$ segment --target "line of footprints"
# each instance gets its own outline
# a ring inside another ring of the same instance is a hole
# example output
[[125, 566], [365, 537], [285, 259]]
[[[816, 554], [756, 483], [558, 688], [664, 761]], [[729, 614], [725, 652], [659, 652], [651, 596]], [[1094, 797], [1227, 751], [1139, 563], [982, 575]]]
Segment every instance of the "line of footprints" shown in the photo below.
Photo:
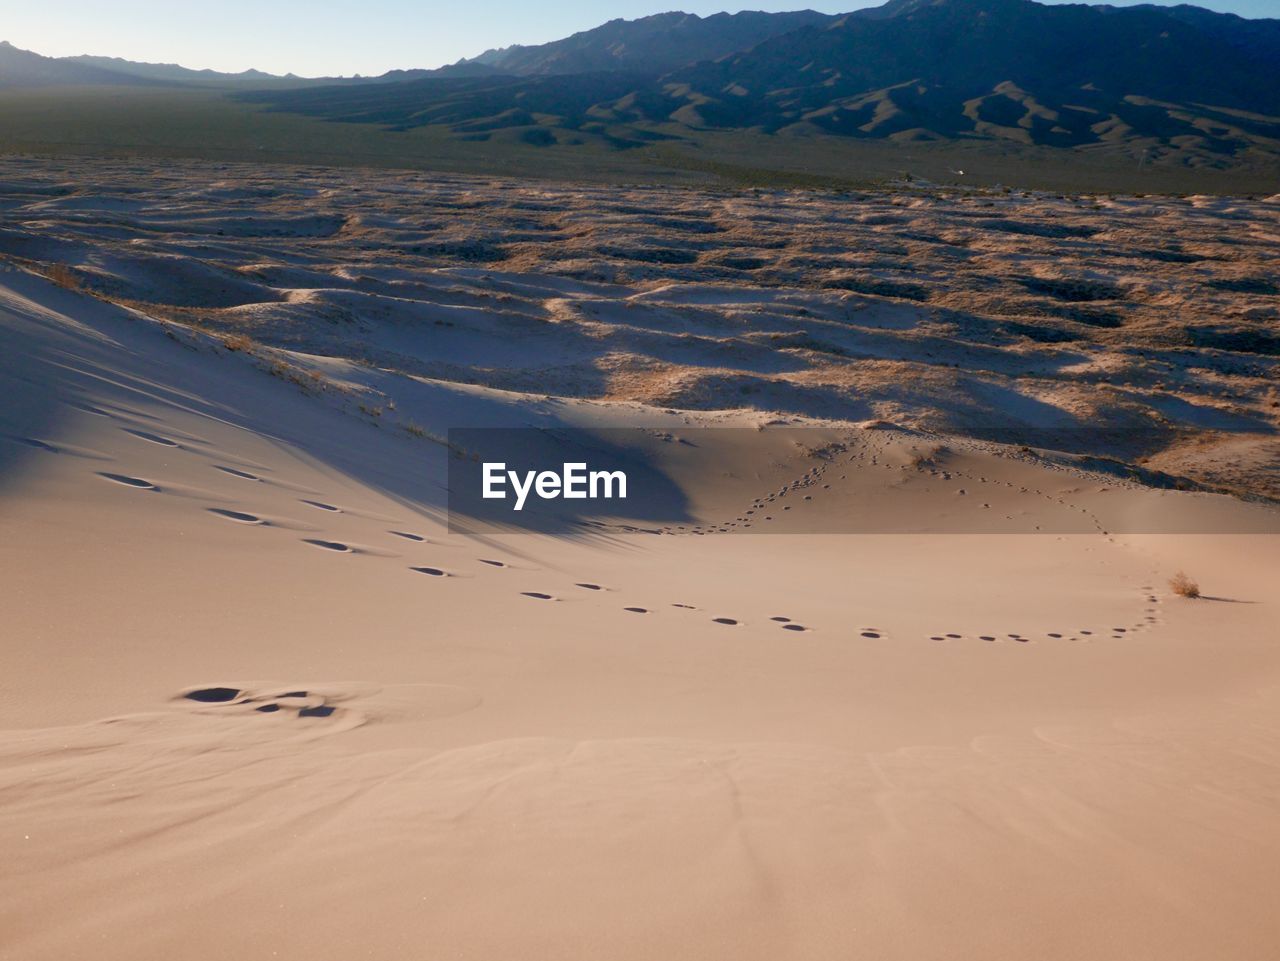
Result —
[[[1158, 599], [1149, 585], [1140, 588], [1147, 605], [1139, 622], [1102, 629], [1094, 627], [1048, 632], [1042, 636], [1051, 640], [1083, 641], [1099, 635], [1118, 639], [1156, 623]], [[784, 495], [818, 487], [829, 463], [808, 470], [803, 476], [777, 492], [759, 498], [736, 521], [748, 527], [754, 514]], [[227, 521], [248, 526], [289, 528], [308, 533], [315, 532], [310, 525], [262, 516], [228, 507], [207, 507], [208, 512]], [[213, 458], [215, 453], [198, 449], [209, 442], [190, 436], [178, 440], [134, 427], [120, 428], [140, 440]], [[393, 552], [308, 535], [300, 541], [323, 551], [351, 555], [398, 556]], [[968, 635], [951, 631], [928, 635], [931, 641], [942, 642], [972, 638], [989, 643], [1005, 640], [1018, 643], [1029, 643], [1032, 637], [1015, 632]], [[215, 463], [210, 466], [227, 475], [255, 483], [264, 483], [301, 493], [316, 494], [309, 489], [256, 474], [242, 468]], [[99, 478], [139, 492], [165, 493], [167, 487], [146, 479], [109, 471], [97, 471]], [[95, 460], [111, 460], [105, 455], [64, 447], [37, 438], [13, 438], [31, 447], [54, 454], [70, 454]], [[814, 629], [784, 615], [774, 615], [769, 621], [785, 631], [800, 633]], [[340, 506], [307, 497], [299, 497], [298, 502], [323, 513], [344, 513]], [[408, 569], [436, 579], [456, 576], [442, 567], [413, 565]], [[426, 537], [406, 530], [390, 529], [387, 533], [402, 540], [422, 544], [429, 543]], [[580, 590], [600, 594], [610, 593], [611, 588], [584, 580], [573, 585]], [[886, 631], [868, 625], [855, 632], [864, 639], [878, 639], [888, 636]], [[691, 529], [670, 529], [670, 533], [708, 533], [728, 530], [731, 524]], [[554, 594], [538, 591], [520, 591], [521, 596], [550, 603], [559, 600]], [[744, 622], [735, 617], [715, 616], [709, 622], [726, 627], [742, 626]], [[620, 608], [629, 615], [646, 615], [656, 612], [653, 608], [631, 605]], [[479, 563], [498, 570], [511, 567], [505, 561], [477, 557]], [[101, 408], [80, 407], [90, 412], [115, 419], [125, 419]], [[689, 603], [672, 603], [670, 608], [694, 612], [701, 609]], [[878, 464], [878, 458], [871, 456], [872, 465]]]
[[[739, 514], [732, 518], [715, 523], [694, 526], [674, 525], [641, 532], [674, 535], [692, 535], [699, 536], [747, 529], [759, 524], [774, 521], [779, 514], [813, 501], [824, 491], [832, 490], [832, 483], [821, 483], [828, 471], [837, 464], [840, 455], [849, 454], [845, 463], [866, 465], [903, 473], [915, 471], [945, 482], [966, 481], [975, 485], [999, 485], [1017, 493], [1035, 495], [1070, 511], [1078, 512], [1095, 531], [1114, 541], [1098, 517], [1085, 507], [1068, 503], [1065, 499], [1045, 491], [955, 469], [943, 469], [934, 465], [926, 458], [914, 464], [898, 465], [881, 461], [882, 447], [878, 454], [873, 444], [870, 452], [856, 450], [851, 453], [846, 445], [834, 445], [827, 453], [827, 460], [805, 472], [801, 477], [767, 494], [756, 498]], [[799, 495], [799, 502], [792, 504], [780, 503], [790, 495]], [[966, 496], [970, 493], [967, 487], [959, 486], [955, 492], [959, 496]], [[981, 502], [982, 509], [992, 509], [990, 502]], [[841, 473], [838, 479], [847, 481], [847, 474]], [[1014, 521], [1013, 515], [1005, 515], [1005, 520]]]

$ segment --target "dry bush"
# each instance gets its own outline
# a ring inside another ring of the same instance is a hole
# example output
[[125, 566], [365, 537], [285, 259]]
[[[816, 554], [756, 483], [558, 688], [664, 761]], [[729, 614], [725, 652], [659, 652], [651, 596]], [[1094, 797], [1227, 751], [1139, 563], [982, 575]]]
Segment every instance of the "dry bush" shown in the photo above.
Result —
[[[270, 360], [268, 372], [272, 375], [302, 388], [305, 393], [312, 394], [321, 393], [329, 390], [331, 386], [320, 371], [306, 370], [277, 357]], [[339, 390], [349, 390], [349, 388], [338, 387]]]
[[935, 445], [923, 450], [913, 447], [908, 455], [908, 466], [917, 469], [935, 466], [937, 458], [948, 452], [946, 447], [941, 445]]
[[43, 272], [47, 279], [61, 287], [68, 289], [77, 290], [81, 287], [80, 277], [67, 265], [62, 263], [53, 263]]
[[400, 428], [413, 437], [446, 447], [458, 456], [466, 456], [468, 452], [459, 446], [450, 442], [446, 435], [438, 434], [410, 420], [399, 424]]
[[1199, 584], [1183, 572], [1180, 571], [1169, 580], [1169, 586], [1173, 593], [1179, 596], [1193, 599], [1201, 596]]
[[222, 343], [225, 348], [230, 351], [248, 352], [252, 349], [254, 342], [250, 337], [244, 334], [230, 334], [222, 337]]

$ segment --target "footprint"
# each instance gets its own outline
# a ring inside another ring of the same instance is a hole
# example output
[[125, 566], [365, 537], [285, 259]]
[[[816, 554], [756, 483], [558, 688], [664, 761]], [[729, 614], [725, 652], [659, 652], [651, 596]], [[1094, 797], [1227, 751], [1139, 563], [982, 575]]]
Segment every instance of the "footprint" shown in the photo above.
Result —
[[522, 596], [543, 600], [555, 600], [552, 595], [540, 592], [521, 592]]
[[220, 465], [214, 465], [216, 469], [239, 478], [261, 482], [262, 478], [248, 472], [234, 468]]
[[182, 695], [184, 698], [203, 703], [224, 703], [232, 701], [242, 693], [240, 689], [228, 687], [209, 687], [189, 690]]
[[31, 447], [51, 453], [60, 453], [60, 449], [53, 445], [34, 438], [18, 437], [14, 439], [21, 443]]
[[181, 446], [176, 442], [163, 436], [136, 429], [128, 428], [120, 428], [125, 432], [144, 440], [163, 446], [176, 448]]
[[337, 711], [336, 707], [328, 704], [325, 697], [312, 696], [307, 690], [294, 690], [276, 694], [270, 694], [231, 687], [217, 686], [191, 689], [180, 695], [185, 699], [200, 703], [229, 705], [247, 708], [251, 707], [254, 713], [275, 714], [285, 710], [296, 711], [298, 717], [329, 717]]
[[506, 568], [508, 565], [501, 561], [481, 558], [480, 557], [479, 561], [484, 564], [500, 568]]
[[417, 542], [426, 542], [426, 537], [412, 533], [394, 530], [388, 532], [402, 538]]
[[227, 509], [209, 508], [209, 512], [224, 518], [241, 523], [253, 525], [264, 525], [265, 521], [253, 514]]
[[445, 571], [437, 568], [429, 567], [411, 567], [410, 569], [414, 571], [436, 577], [444, 577], [449, 576]]
[[791, 620], [791, 618], [783, 616], [774, 616], [769, 619], [776, 622], [785, 623], [789, 623]]
[[330, 512], [343, 512], [340, 508], [326, 503], [303, 499], [300, 502], [319, 509]]
[[87, 403], [77, 402], [67, 402], [67, 406], [69, 406], [80, 411], [102, 417], [114, 419], [114, 415], [107, 411]]
[[111, 456], [101, 452], [85, 448], [62, 444], [56, 444], [36, 438], [19, 436], [10, 436], [5, 438], [44, 452], [70, 456], [89, 460], [108, 461], [115, 460]]
[[100, 472], [99, 476], [122, 485], [137, 489], [153, 491], [159, 491], [159, 487], [146, 480], [130, 476], [111, 473]]
[[861, 636], [865, 638], [878, 639], [882, 636], [880, 633], [873, 631], [869, 630], [861, 632]]
[[673, 603], [672, 606], [678, 608], [690, 610], [697, 610], [697, 608], [693, 605], [681, 603]]
[[804, 632], [809, 629], [797, 623], [789, 623], [781, 625], [784, 630], [799, 632]]
[[718, 617], [711, 620], [715, 623], [734, 626], [740, 623], [735, 619], [727, 617]]
[[345, 544], [340, 542], [306, 538], [303, 542], [319, 548], [335, 552], [348, 553], [353, 553], [352, 548]]
[[575, 586], [592, 591], [599, 591], [603, 590], [601, 585], [590, 583], [576, 583]]
[[642, 607], [625, 607], [624, 610], [628, 612], [640, 614], [646, 614], [650, 612]]

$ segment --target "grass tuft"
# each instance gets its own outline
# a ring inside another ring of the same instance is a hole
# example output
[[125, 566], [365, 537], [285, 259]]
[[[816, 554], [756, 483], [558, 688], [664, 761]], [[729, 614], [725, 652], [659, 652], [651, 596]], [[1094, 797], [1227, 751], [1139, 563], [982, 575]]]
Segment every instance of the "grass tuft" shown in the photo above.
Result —
[[254, 345], [254, 341], [248, 336], [244, 334], [228, 334], [222, 338], [222, 344], [228, 351], [237, 352], [250, 352]]
[[82, 286], [81, 279], [73, 269], [64, 263], [53, 263], [47, 267], [44, 273], [47, 279], [61, 287], [72, 290], [79, 290]]

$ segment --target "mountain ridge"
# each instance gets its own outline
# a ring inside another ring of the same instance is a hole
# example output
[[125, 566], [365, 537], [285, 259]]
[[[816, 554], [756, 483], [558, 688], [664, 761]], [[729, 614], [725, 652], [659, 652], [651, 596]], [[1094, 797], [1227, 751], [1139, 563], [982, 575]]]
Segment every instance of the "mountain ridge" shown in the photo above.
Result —
[[830, 22], [836, 17], [808, 10], [779, 13], [744, 11], [736, 14], [718, 13], [706, 17], [675, 11], [629, 20], [619, 18], [550, 43], [493, 49], [439, 68], [392, 69], [375, 76], [303, 78], [293, 74], [278, 75], [254, 69], [232, 72], [188, 68], [178, 64], [133, 61], [117, 57], [84, 54], [66, 57], [47, 57], [0, 40], [0, 85], [23, 86], [91, 83], [128, 86], [140, 82], [185, 85], [243, 85], [255, 83], [313, 86], [413, 81], [432, 77], [531, 76], [627, 71], [663, 72], [700, 60], [729, 54], [804, 25]]
[[477, 56], [459, 61], [446, 70], [470, 65], [487, 67], [495, 71], [523, 76], [641, 69], [659, 73], [701, 60], [712, 59], [749, 48], [762, 41], [808, 25], [826, 24], [837, 17], [804, 10], [782, 13], [747, 11], [731, 14], [723, 12], [704, 17], [679, 11], [664, 12], [633, 20], [617, 18], [599, 26], [550, 43], [531, 46], [519, 45], [486, 51]]
[[[598, 136], [620, 147], [713, 130], [902, 141], [985, 140], [1015, 145], [1116, 152], [1138, 161], [1170, 161], [1192, 166], [1227, 166], [1240, 157], [1280, 156], [1280, 21], [1250, 20], [1194, 8], [1050, 6], [1026, 0], [892, 0], [880, 7], [808, 22], [738, 51], [630, 78], [616, 69], [583, 74], [488, 75], [468, 78], [425, 77], [404, 84], [338, 94], [315, 89], [259, 99], [281, 109], [339, 120], [382, 123], [393, 129], [435, 124], [467, 139], [489, 139], [504, 131], [531, 144], [572, 144]], [[614, 22], [593, 32], [603, 42], [635, 22]]]
[[1224, 168], [1242, 162], [1280, 164], [1280, 19], [1245, 19], [1192, 6], [1046, 5], [1029, 0], [891, 0], [883, 5], [843, 14], [746, 12], [702, 17], [677, 11], [631, 20], [617, 19], [551, 43], [491, 50], [444, 67], [389, 71], [377, 77], [303, 79], [250, 72], [235, 75], [101, 57], [49, 58], [0, 44], [0, 85], [59, 83], [220, 87], [240, 102], [329, 121], [377, 125], [393, 133], [428, 126], [457, 141], [572, 147], [591, 143], [621, 150], [669, 140], [693, 142], [710, 133], [739, 132], [782, 138], [815, 136], [908, 143], [941, 141], [1114, 154], [1135, 161]]

